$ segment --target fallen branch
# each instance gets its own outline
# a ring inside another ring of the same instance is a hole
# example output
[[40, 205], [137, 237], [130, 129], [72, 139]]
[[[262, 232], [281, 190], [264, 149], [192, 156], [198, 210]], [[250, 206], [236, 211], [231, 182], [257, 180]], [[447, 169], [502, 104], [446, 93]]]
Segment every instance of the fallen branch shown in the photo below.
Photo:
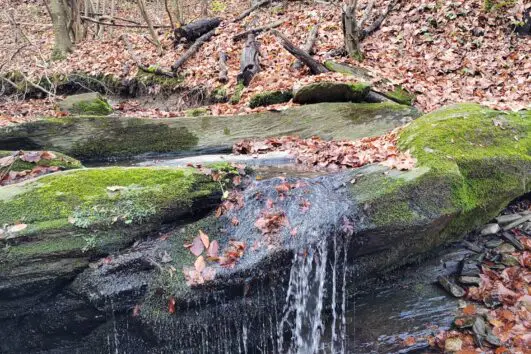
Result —
[[[28, 79], [28, 77], [21, 72], [19, 70], [18, 74], [22, 76], [24, 82], [48, 95], [50, 97], [55, 98], [56, 96], [55, 94], [47, 90], [41, 86], [35, 83]], [[0, 75], [0, 79], [4, 80], [5, 81], [11, 85], [16, 89], [18, 90], [19, 86], [15, 83], [6, 77], [2, 75]]]
[[237, 34], [233, 37], [233, 41], [237, 41], [247, 37], [250, 34], [256, 35], [262, 32], [278, 27], [284, 23], [283, 19], [278, 21], [274, 22], [261, 27], [256, 28], [247, 30], [243, 32], [241, 32]]
[[308, 66], [312, 74], [319, 74], [329, 72], [327, 68], [301, 49], [297, 47], [283, 35], [283, 34], [276, 30], [272, 30], [273, 34], [279, 38], [283, 47], [290, 53], [307, 66]]
[[221, 23], [221, 18], [207, 18], [191, 22], [188, 25], [177, 28], [174, 31], [175, 41], [176, 43], [183, 38], [185, 38], [187, 42], [193, 42], [199, 38], [203, 35], [218, 27]]
[[228, 67], [226, 62], [227, 60], [227, 55], [225, 52], [221, 51], [219, 53], [219, 72], [218, 81], [222, 83], [227, 83], [228, 81]]
[[178, 59], [172, 67], [172, 71], [175, 73], [181, 66], [197, 52], [202, 45], [212, 37], [215, 33], [215, 29], [214, 29], [209, 32], [205, 34], [198, 38], [190, 48]]
[[[302, 50], [310, 55], [312, 54], [312, 49], [315, 44], [316, 41], [318, 36], [319, 24], [316, 24], [312, 29], [309, 34], [305, 44], [302, 49]], [[303, 63], [299, 60], [297, 60], [292, 66], [293, 69], [299, 69], [302, 67]]]
[[139, 69], [145, 72], [152, 73], [158, 75], [167, 76], [165, 77], [174, 78], [175, 74], [171, 72], [165, 71], [159, 68], [149, 68], [142, 64], [140, 60], [136, 55], [132, 48], [131, 44], [127, 36], [127, 34], [122, 34], [120, 37], [125, 44], [127, 49], [133, 60], [136, 64]]
[[237, 17], [235, 18], [234, 22], [237, 22], [248, 16], [253, 12], [259, 8], [269, 3], [271, 1], [269, 0], [263, 0], [261, 1], [245, 11]]
[[368, 4], [366, 8], [363, 16], [360, 21], [358, 26], [359, 28], [363, 28], [370, 15], [372, 12], [375, 2], [375, 0], [371, 0]]
[[[83, 20], [105, 26], [123, 27], [126, 28], [149, 28], [149, 26], [145, 25], [125, 24], [111, 23], [99, 21], [95, 19], [89, 17], [83, 16], [79, 17]], [[153, 28], [171, 28], [171, 26], [165, 25], [153, 25]]]
[[389, 4], [386, 10], [371, 24], [368, 28], [361, 31], [360, 36], [360, 41], [361, 41], [367, 37], [379, 28], [385, 19], [392, 10], [394, 7], [400, 0], [392, 0]]
[[260, 70], [259, 54], [258, 45], [253, 34], [249, 34], [242, 53], [240, 65], [240, 71], [237, 77], [237, 82], [241, 83], [245, 86], [248, 86], [255, 74], [259, 72]]

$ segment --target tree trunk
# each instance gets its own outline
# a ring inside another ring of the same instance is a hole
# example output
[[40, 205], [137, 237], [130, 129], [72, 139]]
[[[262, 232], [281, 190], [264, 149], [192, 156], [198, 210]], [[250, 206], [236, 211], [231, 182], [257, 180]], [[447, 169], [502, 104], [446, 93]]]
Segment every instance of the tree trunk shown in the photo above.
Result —
[[68, 26], [69, 28], [68, 17], [69, 10], [67, 3], [62, 0], [51, 0], [50, 9], [55, 37], [54, 48], [52, 58], [57, 60], [66, 57], [67, 54], [73, 50], [73, 43], [69, 35]]
[[343, 31], [344, 37], [344, 41], [345, 49], [350, 56], [354, 58], [361, 58], [360, 41], [360, 34], [357, 22], [356, 17], [357, 0], [355, 0], [343, 5], [342, 18]]
[[255, 74], [259, 72], [260, 70], [259, 54], [258, 45], [253, 34], [249, 34], [242, 53], [240, 65], [240, 72], [237, 77], [237, 83], [243, 83], [244, 86], [248, 86]]
[[156, 44], [159, 56], [162, 56], [163, 52], [162, 46], [154, 29], [151, 21], [145, 7], [144, 0], [137, 0], [137, 3], [139, 7], [141, 13], [145, 21], [148, 26], [149, 31], [153, 41]]

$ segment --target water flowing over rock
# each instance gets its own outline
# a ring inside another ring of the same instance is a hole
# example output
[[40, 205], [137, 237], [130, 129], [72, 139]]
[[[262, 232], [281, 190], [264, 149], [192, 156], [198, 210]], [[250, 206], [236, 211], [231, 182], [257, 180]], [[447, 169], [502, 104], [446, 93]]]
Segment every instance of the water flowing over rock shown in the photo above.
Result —
[[[198, 347], [209, 352], [281, 352], [306, 353], [327, 350], [346, 353], [345, 330], [346, 286], [419, 259], [426, 252], [461, 237], [467, 232], [488, 222], [513, 199], [530, 191], [531, 147], [529, 112], [511, 113], [490, 110], [476, 105], [456, 105], [418, 118], [401, 132], [399, 145], [402, 150], [410, 150], [418, 164], [412, 171], [399, 171], [376, 165], [308, 178], [294, 176], [251, 181], [236, 197], [238, 206], [226, 209], [220, 217], [204, 214], [213, 208], [212, 197], [219, 197], [217, 186], [190, 171], [193, 180], [209, 190], [196, 196], [203, 212], [182, 215], [161, 207], [158, 211], [180, 226], [160, 236], [157, 223], [148, 223], [141, 235], [126, 233], [127, 241], [110, 249], [103, 247], [89, 257], [77, 246], [66, 252], [37, 247], [38, 257], [19, 258], [21, 246], [56, 245], [53, 232], [59, 232], [62, 248], [84, 230], [67, 222], [70, 210], [62, 210], [60, 221], [68, 224], [69, 233], [64, 233], [63, 225], [48, 224], [45, 233], [28, 226], [34, 233], [1, 251], [2, 294], [12, 294], [0, 300], [0, 324], [7, 329], [0, 332], [0, 349], [6, 353], [36, 350], [63, 352], [77, 350], [161, 352], [199, 352]], [[223, 252], [235, 241], [244, 245], [244, 252], [231, 267], [223, 267], [209, 260], [216, 273], [214, 281], [188, 286], [181, 269], [194, 264], [196, 257], [183, 246], [198, 235], [199, 230], [218, 242]], [[106, 169], [90, 169], [54, 176], [0, 190], [0, 221], [13, 225], [20, 216], [12, 211], [14, 206], [26, 205], [32, 211], [29, 197], [33, 191], [38, 197], [48, 183], [73, 175]], [[147, 192], [165, 196], [171, 191], [185, 197], [194, 190], [188, 183], [161, 191], [156, 186], [176, 183], [156, 170], [144, 168], [142, 173], [149, 175]], [[121, 188], [110, 190], [105, 176], [97, 183], [81, 183], [77, 188], [110, 199], [110, 210], [119, 206], [109, 194], [124, 192]], [[10, 339], [17, 330], [36, 334], [25, 342]], [[137, 196], [135, 186], [145, 180], [141, 178], [125, 185], [127, 195]], [[72, 270], [50, 281], [49, 268], [55, 272], [63, 268]], [[52, 200], [64, 203], [64, 195], [52, 192]], [[43, 264], [39, 259], [46, 259], [43, 273], [38, 270]], [[117, 241], [113, 233], [108, 235], [113, 243]], [[58, 323], [66, 323], [66, 331]]]

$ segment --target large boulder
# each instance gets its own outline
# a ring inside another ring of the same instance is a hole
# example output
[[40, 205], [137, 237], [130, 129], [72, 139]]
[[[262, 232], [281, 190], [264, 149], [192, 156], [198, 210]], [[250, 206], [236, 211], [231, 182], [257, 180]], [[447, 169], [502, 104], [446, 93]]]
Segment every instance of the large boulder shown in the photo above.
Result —
[[48, 119], [4, 128], [0, 128], [0, 149], [52, 149], [83, 160], [117, 158], [126, 158], [148, 153], [205, 153], [230, 151], [233, 143], [242, 139], [289, 135], [298, 135], [302, 137], [317, 135], [327, 139], [352, 139], [383, 134], [416, 118], [419, 114], [414, 108], [392, 104], [370, 104], [325, 103], [290, 109], [280, 112], [267, 112], [243, 116], [209, 116], [152, 120], [148, 119], [115, 117], [69, 117]]
[[61, 172], [29, 181], [0, 188], [0, 298], [0, 318], [6, 315], [4, 305], [19, 297], [33, 295], [41, 291], [46, 293], [71, 278], [88, 265], [89, 260], [117, 251], [131, 244], [139, 238], [160, 230], [162, 224], [181, 223], [189, 217], [212, 209], [220, 200], [221, 190], [218, 183], [192, 169], [138, 168], [95, 168]]
[[95, 91], [91, 93], [87, 93], [74, 95], [69, 96], [62, 101], [60, 101], [57, 105], [60, 111], [78, 115], [87, 115], [104, 116], [112, 113], [113, 109], [105, 99], [105, 98]]
[[355, 82], [351, 83], [335, 82], [328, 82], [317, 82], [306, 85], [294, 90], [293, 102], [300, 104], [311, 104], [325, 102], [362, 102], [368, 94], [370, 90], [370, 85], [365, 83]]

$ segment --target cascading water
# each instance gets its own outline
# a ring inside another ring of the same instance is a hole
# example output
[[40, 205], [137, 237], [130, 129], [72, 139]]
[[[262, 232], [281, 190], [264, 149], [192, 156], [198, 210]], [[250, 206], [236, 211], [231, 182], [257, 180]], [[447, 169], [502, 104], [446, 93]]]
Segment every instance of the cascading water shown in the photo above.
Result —
[[[343, 241], [333, 238], [333, 253], [329, 251], [327, 242], [323, 240], [319, 243], [295, 254], [290, 273], [290, 277], [282, 317], [277, 326], [278, 348], [279, 352], [307, 354], [320, 352], [345, 353], [346, 331], [346, 320], [345, 316], [346, 300], [346, 249]], [[332, 320], [328, 329], [332, 333], [330, 343], [322, 343], [321, 338], [325, 330], [324, 313], [329, 307], [332, 313]], [[330, 291], [328, 291], [327, 283], [331, 285]], [[340, 271], [342, 277], [337, 278]]]

